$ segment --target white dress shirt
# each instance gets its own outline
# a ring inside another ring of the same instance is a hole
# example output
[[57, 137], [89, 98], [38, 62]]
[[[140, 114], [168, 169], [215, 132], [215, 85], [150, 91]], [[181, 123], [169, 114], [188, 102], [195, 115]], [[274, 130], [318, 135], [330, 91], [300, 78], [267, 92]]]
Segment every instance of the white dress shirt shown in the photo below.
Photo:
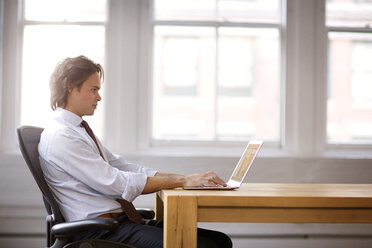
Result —
[[140, 166], [128, 163], [120, 156], [113, 154], [103, 146], [97, 138], [105, 160], [100, 155], [97, 146], [81, 124], [83, 119], [77, 115], [71, 112], [61, 108], [57, 108], [52, 123], [46, 127], [42, 134], [38, 149], [40, 156], [40, 163], [46, 180], [55, 196], [64, 217], [68, 221], [90, 218], [96, 217], [104, 213], [113, 212], [121, 212], [121, 205], [114, 199], [121, 198], [131, 202], [143, 192], [148, 176], [154, 176], [157, 171], [144, 166]]

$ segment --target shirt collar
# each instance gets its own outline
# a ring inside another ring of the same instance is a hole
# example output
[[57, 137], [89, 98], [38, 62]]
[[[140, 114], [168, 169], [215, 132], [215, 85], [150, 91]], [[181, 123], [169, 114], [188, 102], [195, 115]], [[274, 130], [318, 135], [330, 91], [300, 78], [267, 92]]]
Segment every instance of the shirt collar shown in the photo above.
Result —
[[69, 123], [74, 126], [79, 126], [83, 120], [81, 117], [65, 109], [57, 107], [55, 111], [55, 118], [58, 119], [62, 120], [68, 123]]

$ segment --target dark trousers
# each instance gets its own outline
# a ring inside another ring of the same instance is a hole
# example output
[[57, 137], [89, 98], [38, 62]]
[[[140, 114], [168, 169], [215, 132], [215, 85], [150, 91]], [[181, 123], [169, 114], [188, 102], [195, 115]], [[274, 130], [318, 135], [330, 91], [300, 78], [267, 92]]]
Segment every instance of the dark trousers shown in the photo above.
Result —
[[[151, 221], [150, 224], [138, 224], [130, 222], [125, 215], [116, 218], [120, 224], [118, 228], [113, 232], [99, 230], [83, 232], [75, 237], [74, 240], [87, 239], [102, 239], [125, 243], [139, 248], [163, 248], [163, 233], [162, 222], [155, 221]], [[220, 232], [198, 228], [197, 233], [197, 248], [232, 248], [232, 240], [225, 234]]]

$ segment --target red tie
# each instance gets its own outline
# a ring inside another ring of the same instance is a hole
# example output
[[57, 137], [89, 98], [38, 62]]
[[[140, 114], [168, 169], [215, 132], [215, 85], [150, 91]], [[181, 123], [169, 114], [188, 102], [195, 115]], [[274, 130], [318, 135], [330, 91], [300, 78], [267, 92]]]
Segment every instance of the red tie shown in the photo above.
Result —
[[87, 122], [84, 119], [81, 124], [85, 129], [91, 138], [92, 138], [98, 149], [101, 157], [105, 160], [105, 159], [101, 150], [96, 139], [94, 134], [92, 130], [89, 126]]
[[[143, 221], [141, 216], [136, 210], [133, 204], [123, 199], [116, 199], [116, 201], [118, 201], [122, 207], [123, 210], [126, 214], [129, 220], [130, 220], [135, 223], [140, 223]], [[96, 145], [99, 151], [101, 157], [105, 160], [105, 159], [92, 130], [89, 126], [87, 122], [83, 120], [81, 124], [85, 129], [91, 138], [92, 138]]]

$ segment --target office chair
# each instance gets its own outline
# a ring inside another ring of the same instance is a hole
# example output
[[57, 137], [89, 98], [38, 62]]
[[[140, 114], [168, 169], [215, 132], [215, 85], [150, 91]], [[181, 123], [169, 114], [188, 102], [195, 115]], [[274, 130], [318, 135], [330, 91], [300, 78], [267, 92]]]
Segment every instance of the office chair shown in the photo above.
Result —
[[[22, 126], [17, 128], [17, 134], [21, 152], [30, 170], [42, 193], [44, 204], [48, 214], [46, 218], [47, 230], [47, 248], [54, 248], [116, 248], [133, 247], [128, 245], [116, 242], [105, 240], [82, 240], [70, 242], [70, 239], [83, 231], [97, 229], [101, 229], [110, 231], [114, 231], [118, 227], [119, 223], [115, 219], [107, 218], [98, 218], [67, 222], [66, 223], [52, 192], [44, 178], [44, 176], [39, 161], [38, 145], [40, 141], [40, 136], [44, 128], [29, 126]], [[149, 209], [137, 209], [144, 219], [153, 219], [155, 214], [153, 210]]]

